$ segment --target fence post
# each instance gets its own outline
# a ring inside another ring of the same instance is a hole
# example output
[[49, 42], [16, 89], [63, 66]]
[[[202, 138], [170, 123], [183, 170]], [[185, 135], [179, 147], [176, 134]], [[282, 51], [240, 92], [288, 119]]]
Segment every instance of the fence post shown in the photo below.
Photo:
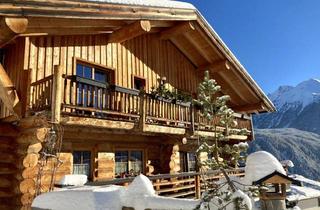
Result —
[[60, 122], [61, 112], [62, 94], [62, 67], [59, 65], [55, 65], [54, 68], [53, 81], [52, 100], [52, 115], [51, 119], [52, 123], [58, 123]]
[[140, 113], [139, 125], [139, 129], [143, 131], [145, 130], [146, 114], [146, 103], [145, 99], [146, 101], [145, 93], [141, 92], [140, 92], [139, 96], [140, 100], [139, 115]]
[[200, 199], [201, 195], [201, 178], [199, 174], [195, 175], [195, 195], [196, 199]]
[[195, 130], [194, 125], [194, 108], [192, 102], [190, 105], [190, 117], [191, 125], [190, 130], [192, 135], [193, 135]]

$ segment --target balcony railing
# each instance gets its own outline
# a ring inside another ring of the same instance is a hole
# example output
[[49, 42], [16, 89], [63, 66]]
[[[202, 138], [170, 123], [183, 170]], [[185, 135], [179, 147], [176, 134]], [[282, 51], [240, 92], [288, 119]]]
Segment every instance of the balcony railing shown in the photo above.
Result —
[[[199, 110], [194, 109], [190, 103], [176, 103], [163, 99], [155, 98], [151, 95], [146, 93], [142, 94], [137, 90], [130, 89], [122, 87], [99, 82], [93, 80], [75, 76], [64, 76], [62, 82], [61, 105], [62, 113], [66, 115], [70, 115], [90, 117], [133, 122], [138, 123], [143, 116], [145, 124], [149, 124], [166, 126], [190, 129], [193, 127], [197, 130], [212, 131], [218, 119], [207, 122], [201, 114]], [[31, 110], [38, 111], [49, 109], [53, 102], [52, 94], [56, 91], [53, 91], [53, 76], [50, 76], [31, 84]], [[250, 131], [252, 130], [251, 119], [241, 114], [236, 114], [235, 119], [237, 122], [237, 129], [245, 128]]]

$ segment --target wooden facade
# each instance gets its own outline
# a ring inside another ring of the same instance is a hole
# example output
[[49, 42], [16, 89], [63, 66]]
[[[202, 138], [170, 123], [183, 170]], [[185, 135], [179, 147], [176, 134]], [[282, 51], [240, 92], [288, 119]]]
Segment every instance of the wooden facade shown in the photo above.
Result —
[[[237, 122], [234, 130], [245, 129], [249, 130], [249, 135], [240, 135], [230, 134], [231, 143], [253, 139], [251, 114], [274, 110], [273, 105], [259, 88], [241, 65], [210, 27], [194, 9], [182, 8], [158, 8], [154, 7], [119, 5], [84, 2], [80, 4], [70, 1], [50, 1], [30, 0], [13, 4], [9, 1], [0, 4], [1, 32], [0, 40], [1, 74], [6, 76], [0, 78], [0, 180], [0, 208], [17, 208], [28, 209], [35, 195], [50, 190], [51, 183], [57, 183], [65, 174], [86, 173], [91, 181], [104, 181], [129, 175], [137, 171], [148, 175], [176, 173], [193, 170], [194, 159], [192, 155], [198, 143], [193, 137], [199, 135], [214, 136], [216, 120], [209, 122], [205, 121], [199, 111], [189, 103], [166, 100], [152, 97], [151, 90], [165, 80], [168, 89], [181, 91], [195, 98], [198, 84], [202, 79], [204, 70], [210, 70], [210, 74], [222, 87], [222, 94], [228, 94], [232, 97], [229, 105], [236, 111], [235, 118]], [[53, 132], [60, 145], [58, 155], [60, 162], [53, 158], [44, 163], [41, 158]], [[57, 169], [53, 181], [52, 170], [57, 165]], [[183, 138], [189, 139], [187, 144], [181, 142]], [[189, 194], [183, 190], [181, 196]], [[23, 16], [18, 10], [24, 10]]]

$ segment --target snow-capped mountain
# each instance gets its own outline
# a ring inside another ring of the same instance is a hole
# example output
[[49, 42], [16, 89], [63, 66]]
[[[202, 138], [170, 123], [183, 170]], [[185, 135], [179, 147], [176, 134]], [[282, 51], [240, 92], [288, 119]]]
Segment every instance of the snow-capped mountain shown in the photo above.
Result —
[[292, 86], [280, 86], [274, 93], [269, 94], [269, 98], [273, 101], [278, 111], [274, 113], [272, 113], [257, 115], [254, 118], [254, 124], [256, 128], [286, 128], [288, 127], [313, 132], [320, 134], [320, 79], [309, 79], [311, 80], [304, 81], [294, 87]]

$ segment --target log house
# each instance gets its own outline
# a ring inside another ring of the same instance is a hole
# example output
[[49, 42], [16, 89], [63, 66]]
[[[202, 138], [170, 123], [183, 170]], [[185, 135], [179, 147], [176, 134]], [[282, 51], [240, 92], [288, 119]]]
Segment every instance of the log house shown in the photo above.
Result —
[[[50, 171], [57, 162], [53, 160], [47, 162], [42, 168], [41, 177], [39, 171], [40, 153], [48, 140], [52, 128], [59, 131], [58, 136], [62, 138], [59, 157], [62, 161], [56, 171], [54, 182], [58, 182], [65, 174], [86, 174], [91, 181], [103, 181], [142, 173], [150, 175], [195, 171], [195, 160], [193, 150], [197, 143], [191, 136], [202, 135], [213, 136], [213, 122], [206, 122], [200, 115], [198, 110], [187, 103], [156, 98], [151, 95], [152, 88], [165, 81], [166, 87], [170, 90], [178, 90], [194, 97], [205, 70], [209, 70], [211, 75], [222, 88], [222, 94], [228, 94], [231, 98], [229, 106], [236, 111], [237, 129], [246, 128], [251, 132], [247, 135], [229, 135], [233, 142], [253, 140], [252, 120], [251, 115], [255, 113], [275, 111], [274, 106], [213, 29], [195, 7], [187, 3], [171, 1], [161, 1], [121, 2], [73, 0], [64, 1], [58, 0], [43, 1], [39, 0], [3, 0], [0, 4], [0, 182], [0, 209], [28, 209], [37, 191], [44, 192], [49, 190], [52, 177]], [[184, 138], [189, 139], [187, 144], [182, 143]], [[160, 189], [159, 179], [155, 187]]]

